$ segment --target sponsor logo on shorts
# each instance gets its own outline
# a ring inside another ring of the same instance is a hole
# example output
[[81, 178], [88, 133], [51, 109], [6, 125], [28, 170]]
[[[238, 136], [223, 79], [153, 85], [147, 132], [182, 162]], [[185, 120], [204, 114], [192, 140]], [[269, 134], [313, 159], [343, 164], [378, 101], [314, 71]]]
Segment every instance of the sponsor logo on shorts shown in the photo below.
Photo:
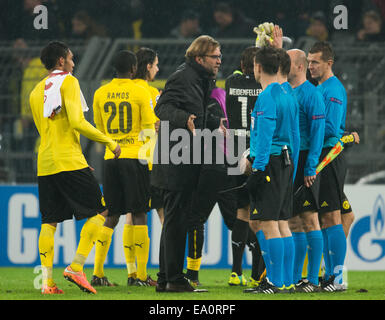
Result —
[[306, 207], [311, 205], [311, 203], [310, 202], [306, 200], [303, 204], [303, 207]]
[[321, 207], [325, 207], [329, 206], [327, 202], [325, 200], [321, 205]]
[[350, 204], [348, 200], [345, 200], [343, 203], [343, 207], [346, 211], [347, 210], [350, 208]]

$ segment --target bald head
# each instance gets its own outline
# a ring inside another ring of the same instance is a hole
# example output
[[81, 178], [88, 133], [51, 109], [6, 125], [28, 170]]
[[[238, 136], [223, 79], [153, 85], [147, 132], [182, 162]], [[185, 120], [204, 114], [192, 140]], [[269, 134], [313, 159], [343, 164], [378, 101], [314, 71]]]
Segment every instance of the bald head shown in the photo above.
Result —
[[293, 50], [288, 50], [287, 52], [290, 57], [291, 61], [291, 68], [288, 77], [290, 84], [295, 85], [299, 83], [300, 84], [305, 81], [306, 81], [306, 74], [308, 66], [307, 58], [305, 52], [301, 50], [297, 49], [291, 49]]
[[297, 66], [302, 66], [305, 74], [308, 66], [307, 58], [305, 52], [299, 49], [293, 49], [288, 51], [287, 52], [291, 59], [292, 63], [293, 63]]

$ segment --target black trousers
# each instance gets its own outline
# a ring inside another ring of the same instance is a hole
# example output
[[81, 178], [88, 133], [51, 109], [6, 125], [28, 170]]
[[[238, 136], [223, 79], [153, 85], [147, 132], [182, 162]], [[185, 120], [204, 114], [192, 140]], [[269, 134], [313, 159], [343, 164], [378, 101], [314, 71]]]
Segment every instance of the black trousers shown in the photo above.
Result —
[[192, 202], [194, 190], [173, 191], [167, 190], [162, 190], [164, 205], [164, 221], [161, 234], [159, 258], [159, 264], [158, 283], [160, 284], [168, 282], [177, 283], [184, 283], [184, 278], [183, 270], [184, 264], [185, 250], [187, 234], [187, 222], [191, 213]]
[[232, 231], [237, 215], [237, 198], [235, 192], [220, 193], [216, 192], [204, 192], [196, 191], [193, 196], [193, 204], [191, 213], [188, 220], [188, 257], [195, 259], [202, 258], [202, 251], [204, 240], [204, 225], [208, 219], [216, 203], [218, 203], [219, 208], [225, 223], [228, 229]]

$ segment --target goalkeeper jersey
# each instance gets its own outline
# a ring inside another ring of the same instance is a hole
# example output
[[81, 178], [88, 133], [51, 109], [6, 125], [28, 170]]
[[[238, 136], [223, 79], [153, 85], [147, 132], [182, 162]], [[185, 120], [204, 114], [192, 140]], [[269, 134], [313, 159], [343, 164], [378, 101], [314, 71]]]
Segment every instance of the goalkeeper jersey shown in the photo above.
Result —
[[52, 175], [64, 171], [80, 170], [89, 166], [83, 155], [80, 143], [80, 134], [81, 134], [94, 141], [102, 143], [112, 150], [116, 149], [117, 143], [110, 138], [103, 134], [89, 123], [84, 117], [81, 104], [79, 83], [77, 79], [69, 74], [64, 80], [61, 86], [60, 90], [62, 101], [62, 107], [61, 112], [57, 114], [51, 119], [43, 116], [44, 104], [44, 91], [46, 78], [39, 82], [30, 94], [30, 105], [34, 121], [41, 138], [40, 146], [38, 151], [37, 172], [38, 176]]
[[253, 76], [248, 76], [239, 71], [235, 71], [232, 75], [227, 78], [225, 83], [226, 97], [226, 110], [230, 129], [234, 129], [236, 136], [245, 135], [247, 136], [247, 146], [249, 143], [251, 114], [258, 96], [262, 91], [261, 84], [257, 83]]
[[[94, 120], [96, 127], [121, 145], [121, 154], [120, 158], [147, 159], [146, 155], [139, 152], [146, 140], [141, 131], [147, 129], [154, 130], [154, 124], [155, 120], [151, 104], [151, 98], [148, 90], [139, 85], [135, 84], [133, 80], [125, 78], [114, 78], [111, 82], [101, 87], [95, 92], [93, 105], [94, 113]], [[112, 159], [114, 156], [110, 150], [106, 149], [104, 159]]]

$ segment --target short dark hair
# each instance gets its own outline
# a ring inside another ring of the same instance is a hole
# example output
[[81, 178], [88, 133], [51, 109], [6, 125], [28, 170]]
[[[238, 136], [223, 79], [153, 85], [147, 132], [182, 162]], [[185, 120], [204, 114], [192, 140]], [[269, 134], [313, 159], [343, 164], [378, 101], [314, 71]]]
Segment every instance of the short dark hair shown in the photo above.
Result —
[[144, 47], [142, 47], [136, 52], [137, 62], [137, 69], [136, 73], [135, 78], [144, 79], [145, 81], [148, 73], [147, 66], [149, 64], [155, 63], [154, 62], [157, 56], [157, 53], [152, 49]]
[[122, 50], [118, 52], [117, 53], [113, 60], [112, 65], [118, 74], [126, 74], [131, 72], [135, 72], [135, 71], [137, 64], [137, 60], [136, 55], [132, 52], [128, 50]]
[[283, 76], [287, 76], [290, 72], [291, 65], [291, 61], [290, 57], [286, 51], [286, 50], [282, 49], [283, 48], [277, 49], [277, 50], [279, 58], [279, 66], [280, 72]]
[[253, 73], [254, 56], [259, 48], [258, 48], [254, 46], [251, 46], [247, 48], [242, 52], [240, 62], [241, 60], [241, 64], [244, 70], [242, 71], [247, 75], [252, 75]]
[[47, 46], [43, 48], [41, 52], [40, 59], [43, 64], [47, 70], [49, 70], [53, 69], [56, 65], [59, 59], [62, 57], [66, 59], [69, 52], [69, 48], [65, 43], [58, 41], [50, 41]]
[[279, 56], [277, 50], [277, 49], [267, 46], [269, 47], [264, 47], [259, 49], [256, 53], [254, 60], [255, 60], [255, 63], [261, 64], [262, 68], [264, 72], [270, 75], [274, 75], [277, 74], [279, 67], [280, 59], [279, 61]]
[[334, 62], [335, 54], [334, 56], [334, 51], [330, 43], [325, 41], [318, 41], [313, 45], [309, 51], [310, 54], [314, 54], [320, 52], [322, 53], [321, 58], [324, 61], [333, 60]]

